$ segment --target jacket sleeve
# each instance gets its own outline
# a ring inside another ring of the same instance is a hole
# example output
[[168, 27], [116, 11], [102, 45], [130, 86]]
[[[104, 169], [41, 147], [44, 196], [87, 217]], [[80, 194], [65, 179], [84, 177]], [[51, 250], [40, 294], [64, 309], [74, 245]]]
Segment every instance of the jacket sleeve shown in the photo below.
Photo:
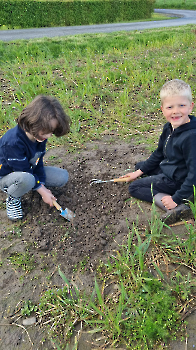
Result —
[[180, 204], [182, 203], [184, 199], [188, 199], [193, 193], [193, 186], [195, 186], [196, 188], [196, 158], [195, 154], [196, 146], [196, 131], [195, 133], [191, 133], [184, 141], [182, 149], [184, 159], [185, 159], [187, 170], [187, 175], [179, 190], [178, 189], [172, 197], [175, 203]]
[[43, 163], [43, 156], [39, 165], [39, 161], [35, 169], [33, 169], [33, 168], [29, 162], [28, 157], [27, 159], [25, 148], [23, 144], [18, 143], [13, 146], [5, 147], [4, 150], [4, 157], [7, 161], [7, 165], [9, 166], [10, 170], [10, 172], [14, 172], [18, 171], [27, 172], [35, 176], [35, 185], [34, 190], [38, 189], [41, 185], [42, 181], [45, 182], [45, 176], [44, 172], [42, 175]]
[[164, 158], [163, 148], [164, 146], [164, 141], [166, 137], [166, 130], [165, 125], [162, 133], [159, 139], [158, 146], [156, 149], [142, 165], [140, 169], [143, 173], [146, 173], [155, 169], [156, 169]]

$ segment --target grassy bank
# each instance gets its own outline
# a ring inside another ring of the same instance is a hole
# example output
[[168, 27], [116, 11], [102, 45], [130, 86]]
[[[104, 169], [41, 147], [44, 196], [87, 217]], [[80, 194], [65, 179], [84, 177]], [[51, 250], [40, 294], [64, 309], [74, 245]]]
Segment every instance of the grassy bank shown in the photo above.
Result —
[[1, 104], [0, 125], [1, 135], [9, 128], [15, 126], [15, 119], [24, 107], [38, 94], [50, 94], [59, 98], [72, 120], [72, 130], [68, 137], [55, 140], [51, 144], [65, 143], [72, 148], [81, 147], [86, 141], [101, 137], [108, 133], [126, 140], [135, 139], [139, 142], [144, 142], [154, 147], [164, 122], [160, 109], [159, 90], [165, 81], [175, 78], [185, 79], [190, 85], [195, 96], [196, 81], [194, 69], [195, 55], [195, 25], [176, 28], [129, 32], [123, 32], [112, 34], [80, 35], [73, 37], [20, 41], [13, 43], [0, 42], [1, 84]]
[[193, 0], [156, 0], [155, 4], [155, 8], [168, 8], [183, 9], [196, 10], [196, 2]]

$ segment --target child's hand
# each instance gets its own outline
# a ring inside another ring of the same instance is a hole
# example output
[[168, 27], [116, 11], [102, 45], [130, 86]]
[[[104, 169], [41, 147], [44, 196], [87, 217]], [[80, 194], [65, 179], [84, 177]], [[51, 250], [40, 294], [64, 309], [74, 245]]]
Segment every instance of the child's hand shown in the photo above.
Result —
[[134, 172], [128, 173], [120, 178], [127, 178], [127, 182], [129, 182], [133, 181], [137, 178], [143, 174], [143, 173], [139, 168], [138, 170]]
[[173, 200], [171, 196], [167, 195], [169, 196], [164, 196], [161, 200], [164, 206], [168, 209], [174, 209], [177, 205]]
[[53, 201], [57, 200], [56, 199], [55, 197], [49, 189], [47, 189], [43, 184], [37, 191], [42, 197], [42, 199], [45, 203], [51, 205], [49, 206], [53, 206]]

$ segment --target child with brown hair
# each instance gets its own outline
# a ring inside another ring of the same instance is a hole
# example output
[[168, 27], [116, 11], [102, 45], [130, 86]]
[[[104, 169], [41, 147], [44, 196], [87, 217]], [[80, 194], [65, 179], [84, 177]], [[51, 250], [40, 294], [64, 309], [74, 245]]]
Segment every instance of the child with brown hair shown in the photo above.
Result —
[[17, 121], [18, 125], [7, 131], [0, 139], [0, 189], [7, 193], [6, 205], [8, 218], [12, 220], [22, 219], [23, 215], [21, 204], [21, 197], [32, 189], [37, 191], [41, 196], [44, 202], [52, 206], [55, 198], [51, 191], [46, 187], [51, 186], [55, 186], [60, 187], [66, 184], [69, 176], [67, 170], [55, 167], [43, 165], [43, 157], [46, 151], [46, 144], [47, 140], [53, 134], [58, 137], [65, 135], [70, 131], [70, 118], [64, 111], [58, 100], [50, 96], [39, 95], [22, 111]]
[[[133, 197], [150, 202], [153, 202], [153, 197], [158, 198], [157, 203], [168, 213], [163, 217], [168, 224], [178, 221], [181, 217], [185, 218], [184, 211], [190, 216], [190, 210], [188, 206], [183, 203], [193, 197], [193, 185], [196, 186], [196, 118], [190, 114], [193, 108], [192, 95], [190, 86], [182, 80], [175, 79], [165, 83], [160, 91], [161, 103], [161, 109], [167, 121], [163, 128], [163, 131], [159, 139], [158, 147], [150, 156], [147, 160], [137, 163], [135, 167], [135, 171], [122, 177], [128, 177], [128, 181], [133, 181], [129, 186], [129, 192]], [[149, 176], [138, 179], [136, 179], [144, 174]]]

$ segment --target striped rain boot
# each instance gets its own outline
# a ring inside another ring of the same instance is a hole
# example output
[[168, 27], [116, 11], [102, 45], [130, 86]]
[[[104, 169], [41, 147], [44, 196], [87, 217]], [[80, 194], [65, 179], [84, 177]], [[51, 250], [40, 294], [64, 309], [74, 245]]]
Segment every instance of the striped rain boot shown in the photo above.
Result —
[[10, 195], [6, 200], [6, 203], [7, 215], [10, 220], [17, 220], [22, 219], [23, 215], [23, 214], [21, 206], [21, 198], [15, 198]]

